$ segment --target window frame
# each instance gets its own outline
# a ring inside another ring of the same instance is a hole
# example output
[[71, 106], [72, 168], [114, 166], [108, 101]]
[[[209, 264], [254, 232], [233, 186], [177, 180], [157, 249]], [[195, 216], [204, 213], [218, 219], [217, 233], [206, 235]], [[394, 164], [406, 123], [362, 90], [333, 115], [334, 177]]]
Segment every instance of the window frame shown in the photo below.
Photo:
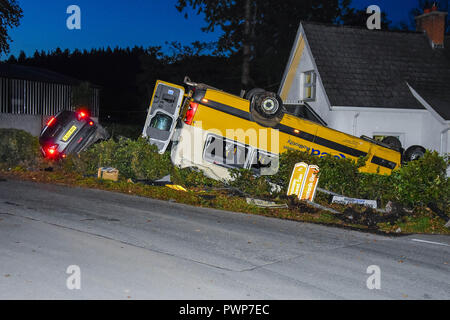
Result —
[[[301, 90], [302, 101], [315, 101], [316, 99], [316, 91], [317, 75], [315, 71], [316, 70], [310, 70], [302, 73]], [[311, 88], [311, 93], [310, 97], [306, 97], [306, 92], [307, 88]], [[311, 75], [311, 79], [309, 83], [306, 82], [307, 75]]]
[[[279, 155], [263, 150], [257, 148], [250, 145], [246, 144], [215, 134], [210, 133], [206, 136], [203, 148], [203, 154], [202, 156], [204, 161], [223, 167], [228, 168], [240, 168], [249, 169], [253, 172], [259, 175], [264, 175], [273, 174], [278, 171], [279, 161]], [[225, 157], [222, 157], [223, 161], [219, 163], [216, 161], [217, 159], [207, 155], [207, 151], [209, 144], [215, 142], [209, 142], [213, 138], [222, 140], [222, 146], [224, 146], [224, 143], [232, 143], [237, 146], [244, 148], [247, 152], [245, 160], [241, 167], [227, 162]], [[253, 160], [258, 153], [258, 152], [263, 154], [272, 158], [271, 166], [267, 168], [253, 168]], [[273, 167], [275, 164], [276, 170], [274, 171]]]
[[[203, 148], [203, 160], [210, 163], [220, 166], [228, 168], [247, 168], [251, 157], [253, 153], [253, 148], [249, 145], [244, 144], [239, 142], [235, 140], [232, 140], [222, 136], [214, 134], [208, 134], [206, 137]], [[226, 142], [232, 143], [236, 146], [243, 148], [246, 153], [246, 157], [242, 165], [239, 164], [237, 165], [233, 163], [227, 162], [227, 158], [222, 155], [222, 159], [223, 159], [220, 163], [216, 161], [215, 157], [207, 156], [207, 149], [211, 142], [209, 141], [213, 138], [222, 140], [222, 148], [224, 148]]]

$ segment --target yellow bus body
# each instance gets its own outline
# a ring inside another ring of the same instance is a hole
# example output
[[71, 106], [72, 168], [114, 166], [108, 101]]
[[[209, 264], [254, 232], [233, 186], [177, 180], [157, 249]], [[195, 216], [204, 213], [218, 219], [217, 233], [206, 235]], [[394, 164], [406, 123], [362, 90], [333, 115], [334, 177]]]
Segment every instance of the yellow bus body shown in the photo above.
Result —
[[[347, 134], [289, 114], [284, 115], [279, 125], [274, 128], [267, 128], [251, 120], [250, 115], [250, 101], [222, 91], [207, 88], [202, 97], [195, 99], [195, 93], [191, 101], [198, 103], [198, 107], [193, 119], [192, 125], [214, 133], [221, 132], [223, 136], [227, 137], [226, 132], [232, 130], [254, 131], [258, 132], [258, 141], [253, 147], [276, 154], [291, 150], [307, 151], [311, 154], [321, 157], [327, 154], [340, 158], [348, 158], [356, 161], [360, 157], [367, 157], [366, 165], [360, 168], [361, 172], [384, 174], [391, 174], [392, 170], [401, 167], [401, 155], [398, 151], [382, 146], [370, 141]], [[259, 133], [261, 129], [268, 130], [269, 137], [272, 130], [278, 130], [279, 140], [274, 142], [269, 139], [261, 139]], [[228, 137], [244, 144], [252, 144], [245, 135], [237, 135], [233, 137]]]

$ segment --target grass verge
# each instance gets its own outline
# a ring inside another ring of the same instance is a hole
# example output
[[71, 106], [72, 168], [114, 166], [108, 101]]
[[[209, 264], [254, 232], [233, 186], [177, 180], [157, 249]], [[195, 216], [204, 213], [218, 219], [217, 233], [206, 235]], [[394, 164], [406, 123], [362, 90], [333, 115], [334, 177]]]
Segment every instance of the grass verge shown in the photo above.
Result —
[[[427, 208], [420, 208], [413, 215], [401, 218], [393, 224], [382, 222], [370, 227], [343, 221], [330, 212], [309, 207], [305, 204], [283, 208], [271, 209], [258, 207], [247, 203], [244, 197], [234, 196], [223, 190], [205, 190], [201, 188], [189, 188], [187, 192], [179, 191], [161, 186], [154, 186], [128, 182], [124, 179], [114, 182], [85, 176], [75, 173], [68, 173], [59, 169], [50, 172], [41, 170], [37, 171], [29, 171], [21, 167], [17, 167], [11, 170], [0, 170], [0, 177], [7, 179], [19, 179], [37, 182], [98, 189], [135, 195], [196, 206], [245, 213], [290, 220], [320, 224], [368, 232], [395, 235], [415, 233], [436, 234], [450, 234], [450, 230], [444, 227], [445, 221], [435, 215]], [[347, 207], [334, 205], [333, 208], [343, 212]]]

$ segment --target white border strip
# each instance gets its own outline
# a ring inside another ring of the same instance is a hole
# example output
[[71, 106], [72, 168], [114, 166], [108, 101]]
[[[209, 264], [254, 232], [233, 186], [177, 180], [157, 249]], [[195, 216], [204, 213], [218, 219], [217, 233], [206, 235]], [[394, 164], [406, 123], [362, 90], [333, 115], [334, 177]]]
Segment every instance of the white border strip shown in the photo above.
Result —
[[424, 240], [418, 239], [411, 239], [411, 241], [419, 242], [424, 243], [433, 244], [437, 245], [446, 246], [450, 247], [450, 245], [448, 244], [436, 242]]

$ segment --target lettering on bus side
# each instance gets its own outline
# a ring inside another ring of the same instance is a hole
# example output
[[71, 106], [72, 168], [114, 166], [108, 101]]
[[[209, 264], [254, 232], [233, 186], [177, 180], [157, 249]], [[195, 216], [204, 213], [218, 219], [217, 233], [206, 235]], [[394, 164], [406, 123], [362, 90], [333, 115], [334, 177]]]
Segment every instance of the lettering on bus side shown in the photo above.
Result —
[[[321, 158], [330, 153], [325, 152], [321, 152], [319, 149], [311, 148], [311, 152], [310, 154], [315, 156], [319, 156]], [[340, 153], [338, 154], [330, 154], [334, 156], [333, 157], [341, 159], [347, 158], [346, 157], [344, 154]]]
[[[300, 149], [304, 149], [305, 151], [310, 153], [311, 155], [318, 156], [321, 158], [330, 153], [320, 151], [319, 149], [311, 148], [308, 147], [296, 142], [291, 140], [292, 139], [288, 139], [287, 143], [294, 146], [298, 147]], [[338, 154], [330, 154], [332, 155], [336, 158], [343, 159], [347, 157], [344, 154], [340, 153]], [[285, 146], [284, 149], [296, 150], [293, 148]]]

